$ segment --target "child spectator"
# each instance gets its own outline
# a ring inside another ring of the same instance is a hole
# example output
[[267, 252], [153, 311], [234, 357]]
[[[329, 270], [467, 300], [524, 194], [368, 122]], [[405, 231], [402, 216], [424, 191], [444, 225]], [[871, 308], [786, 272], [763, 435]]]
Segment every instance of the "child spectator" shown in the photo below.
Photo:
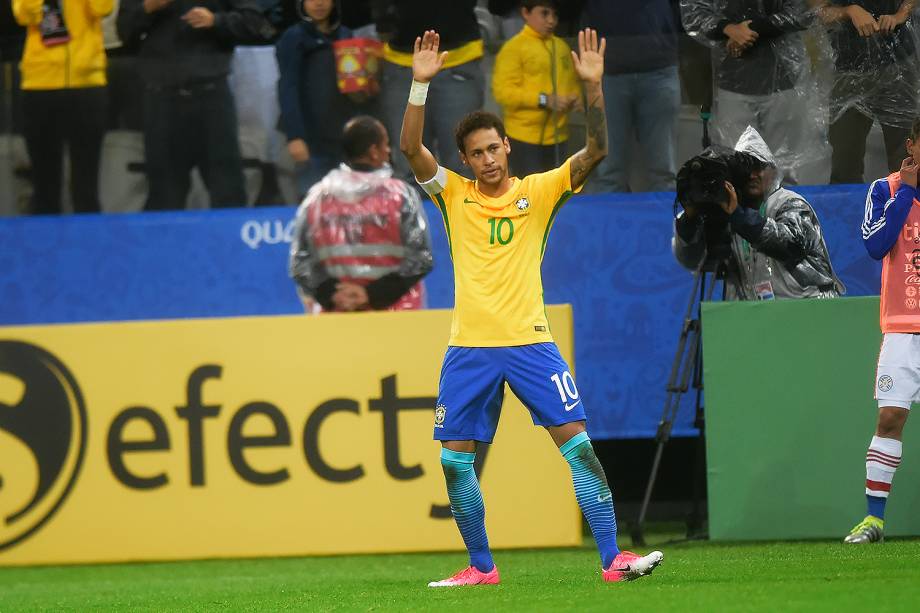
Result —
[[570, 47], [560, 38], [553, 34], [558, 21], [556, 0], [524, 0], [521, 4], [521, 11], [525, 24], [521, 31], [505, 43], [496, 58], [492, 83], [494, 97], [502, 108], [506, 129], [511, 145], [510, 163], [512, 171], [519, 177], [546, 171], [559, 165], [566, 156], [564, 146], [568, 139], [568, 114], [581, 101], [580, 85], [573, 68]]
[[277, 54], [280, 76], [278, 83], [282, 130], [288, 139], [287, 150], [298, 165], [298, 185], [301, 196], [342, 161], [342, 136], [344, 125], [357, 111], [353, 102], [338, 90], [333, 44], [337, 40], [352, 38], [352, 31], [339, 24], [338, 8], [334, 0], [301, 0], [298, 5], [301, 21], [286, 30], [277, 44]]

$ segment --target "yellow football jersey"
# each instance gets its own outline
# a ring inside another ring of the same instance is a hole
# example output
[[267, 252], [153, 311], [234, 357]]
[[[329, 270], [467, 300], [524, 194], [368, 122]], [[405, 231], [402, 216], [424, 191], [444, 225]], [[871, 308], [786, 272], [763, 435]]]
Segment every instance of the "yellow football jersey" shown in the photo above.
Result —
[[449, 345], [472, 347], [515, 346], [552, 341], [543, 300], [541, 263], [550, 229], [558, 211], [575, 190], [571, 186], [570, 163], [568, 159], [560, 168], [514, 180], [511, 189], [496, 199], [483, 195], [475, 182], [448, 170], [440, 193], [431, 194], [443, 217], [449, 241], [455, 280], [455, 301]]

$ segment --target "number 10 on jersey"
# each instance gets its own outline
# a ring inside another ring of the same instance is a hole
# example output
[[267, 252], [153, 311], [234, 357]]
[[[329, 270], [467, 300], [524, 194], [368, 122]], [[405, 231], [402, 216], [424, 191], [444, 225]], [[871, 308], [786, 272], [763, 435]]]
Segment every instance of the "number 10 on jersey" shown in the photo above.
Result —
[[494, 245], [496, 241], [501, 245], [506, 245], [512, 240], [514, 232], [513, 221], [509, 218], [489, 218], [490, 232], [490, 239], [489, 244]]

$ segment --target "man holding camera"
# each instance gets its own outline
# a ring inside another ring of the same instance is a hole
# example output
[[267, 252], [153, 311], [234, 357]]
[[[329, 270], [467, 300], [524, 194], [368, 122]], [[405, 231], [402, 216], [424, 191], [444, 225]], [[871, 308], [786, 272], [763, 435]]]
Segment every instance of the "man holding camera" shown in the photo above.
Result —
[[685, 210], [675, 219], [672, 248], [677, 260], [686, 268], [695, 269], [708, 260], [718, 264], [725, 277], [727, 300], [749, 300], [783, 298], [835, 298], [846, 291], [835, 275], [815, 212], [803, 197], [796, 193], [780, 187], [782, 177], [772, 153], [757, 131], [749, 125], [733, 150], [719, 147], [709, 148], [689, 161], [681, 168], [677, 178], [677, 198]]

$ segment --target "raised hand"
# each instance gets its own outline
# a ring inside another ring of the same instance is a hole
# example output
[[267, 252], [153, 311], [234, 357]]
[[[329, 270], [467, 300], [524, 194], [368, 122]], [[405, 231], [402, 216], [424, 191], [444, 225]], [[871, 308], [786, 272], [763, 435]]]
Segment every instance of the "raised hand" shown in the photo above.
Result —
[[606, 47], [606, 40], [602, 37], [599, 44], [596, 30], [587, 28], [578, 33], [578, 53], [572, 51], [573, 64], [576, 72], [583, 81], [596, 83], [600, 83], [604, 70], [604, 54]]
[[446, 51], [439, 54], [439, 47], [440, 37], [436, 31], [425, 31], [422, 37], [416, 37], [414, 48], [412, 66], [414, 80], [422, 83], [430, 81], [440, 70], [447, 56]]

